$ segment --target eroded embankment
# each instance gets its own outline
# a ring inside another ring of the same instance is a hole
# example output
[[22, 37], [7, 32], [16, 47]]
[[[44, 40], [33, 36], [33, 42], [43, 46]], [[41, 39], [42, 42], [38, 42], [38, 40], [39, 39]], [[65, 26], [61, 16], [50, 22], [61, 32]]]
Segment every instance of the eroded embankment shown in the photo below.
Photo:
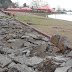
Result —
[[[68, 72], [72, 71], [71, 66], [72, 68], [72, 51], [70, 51], [70, 50], [66, 48], [66, 45], [62, 43], [62, 46], [60, 47], [57, 40], [55, 40], [55, 42], [56, 42], [58, 43], [55, 43], [54, 42], [54, 38], [52, 39], [49, 38], [41, 35], [32, 29], [32, 28], [25, 25], [21, 23], [12, 17], [0, 17], [0, 72]], [[61, 40], [62, 38], [58, 35], [54, 36], [59, 40], [59, 44], [61, 44]], [[65, 41], [64, 39], [63, 42]], [[64, 46], [64, 50], [63, 48]]]

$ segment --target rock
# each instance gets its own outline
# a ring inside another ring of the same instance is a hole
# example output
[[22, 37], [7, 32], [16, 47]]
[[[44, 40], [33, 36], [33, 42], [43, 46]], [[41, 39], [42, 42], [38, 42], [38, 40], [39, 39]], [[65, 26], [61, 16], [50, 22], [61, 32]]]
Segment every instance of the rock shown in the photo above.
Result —
[[67, 72], [67, 70], [71, 67], [69, 66], [65, 67], [55, 68], [57, 69], [53, 72]]
[[38, 64], [43, 61], [43, 59], [35, 56], [33, 57], [32, 57], [26, 61], [26, 65], [31, 65], [32, 66]]
[[0, 31], [0, 35], [4, 35], [8, 33], [7, 32], [5, 29], [1, 29]]
[[0, 35], [0, 39], [1, 41], [4, 37]]
[[8, 72], [8, 69], [6, 68], [0, 68], [0, 72]]
[[2, 52], [4, 52], [4, 54], [12, 54], [10, 53], [14, 52], [14, 50], [9, 48], [2, 48]]
[[0, 72], [4, 71], [2, 70], [4, 69], [0, 68]]
[[72, 66], [72, 59], [70, 60], [69, 60], [63, 65], [66, 66]]
[[20, 25], [16, 25], [15, 28], [18, 29], [22, 29], [22, 26]]
[[17, 56], [13, 58], [14, 61], [22, 64], [27, 63], [25, 62], [29, 59], [24, 55], [22, 56]]
[[25, 39], [27, 39], [31, 36], [26, 36], [24, 35], [20, 38]]
[[34, 34], [28, 33], [30, 34], [26, 34], [28, 35], [34, 39], [37, 40], [42, 40], [48, 42], [50, 40], [46, 37], [42, 37], [41, 35]]
[[33, 44], [38, 45], [33, 38], [29, 38], [27, 41]]
[[25, 42], [24, 45], [24, 47], [27, 47], [33, 45], [29, 42]]
[[54, 59], [57, 63], [58, 62], [62, 63], [67, 61], [68, 60], [70, 59], [68, 58], [66, 58], [62, 56], [55, 56], [57, 57], [53, 57], [53, 61]]
[[17, 42], [15, 41], [19, 39], [10, 39], [6, 42], [11, 43]]
[[72, 67], [70, 68], [69, 68], [67, 72], [72, 72]]
[[15, 49], [22, 48], [24, 45], [24, 40], [18, 39], [17, 38], [13, 44], [12, 42], [12, 48]]
[[72, 51], [65, 56], [69, 57], [72, 57]]
[[13, 38], [12, 35], [6, 35], [8, 36], [4, 37], [5, 40], [9, 40], [9, 39]]
[[30, 54], [30, 50], [23, 50], [25, 51], [21, 52], [27, 56], [31, 55]]
[[43, 37], [42, 40], [48, 42], [49, 40], [49, 38], [45, 37]]
[[27, 35], [35, 39], [38, 39], [38, 36], [30, 33], [28, 34]]
[[14, 59], [15, 55], [14, 53], [10, 53], [12, 54], [8, 54], [8, 58], [13, 59]]
[[0, 40], [0, 46], [3, 46], [3, 44]]
[[13, 61], [11, 64], [9, 64], [8, 68], [14, 67], [16, 65]]
[[8, 72], [20, 72], [17, 68], [11, 67], [13, 68], [10, 68]]
[[21, 64], [23, 65], [19, 64], [15, 64], [14, 66], [9, 69], [9, 72], [34, 72], [31, 68], [26, 66], [27, 65]]
[[6, 56], [0, 55], [0, 67], [4, 67], [11, 63], [11, 59], [7, 58]]

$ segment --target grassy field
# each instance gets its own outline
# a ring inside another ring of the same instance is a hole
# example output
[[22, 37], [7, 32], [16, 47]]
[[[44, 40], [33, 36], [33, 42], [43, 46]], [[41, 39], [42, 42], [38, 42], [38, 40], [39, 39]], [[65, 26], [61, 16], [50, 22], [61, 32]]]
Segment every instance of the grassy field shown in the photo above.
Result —
[[16, 18], [24, 22], [25, 23], [26, 23], [30, 24], [36, 28], [40, 29], [42, 31], [47, 33], [48, 34], [52, 35], [59, 34], [63, 36], [66, 36], [67, 38], [68, 44], [69, 42], [72, 46], [72, 22], [68, 21], [60, 20], [55, 19], [47, 18], [44, 17], [39, 15], [40, 16], [30, 13], [17, 12], [13, 12], [16, 14]]

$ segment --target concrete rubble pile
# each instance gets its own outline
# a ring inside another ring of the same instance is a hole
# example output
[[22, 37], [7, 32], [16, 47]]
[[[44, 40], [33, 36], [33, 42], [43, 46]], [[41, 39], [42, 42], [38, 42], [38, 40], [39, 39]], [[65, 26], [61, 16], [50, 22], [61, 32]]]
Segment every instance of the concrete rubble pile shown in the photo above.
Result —
[[66, 38], [64, 37], [59, 36], [61, 35], [56, 35], [51, 38], [43, 36], [38, 33], [31, 28], [21, 23], [12, 17], [0, 17], [0, 72], [72, 72], [72, 51], [67, 48], [66, 43]]

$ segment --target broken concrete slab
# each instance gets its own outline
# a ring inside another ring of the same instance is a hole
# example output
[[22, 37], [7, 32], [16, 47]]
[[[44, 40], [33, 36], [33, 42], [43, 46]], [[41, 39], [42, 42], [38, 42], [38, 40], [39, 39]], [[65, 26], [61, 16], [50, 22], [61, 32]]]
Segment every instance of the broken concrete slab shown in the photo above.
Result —
[[69, 68], [67, 72], [72, 72], [72, 67], [70, 68]]
[[15, 56], [13, 59], [14, 61], [22, 64], [25, 64], [28, 59], [25, 55], [21, 56]]
[[48, 42], [50, 39], [46, 37], [43, 37], [42, 40]]
[[0, 31], [0, 35], [4, 35], [8, 33], [5, 29], [1, 29]]
[[21, 53], [24, 54], [27, 56], [31, 55], [30, 54], [30, 50], [25, 50]]
[[1, 51], [5, 54], [10, 54], [14, 52], [14, 50], [9, 48], [2, 48], [2, 50]]
[[32, 46], [33, 45], [29, 42], [24, 42], [24, 47]]
[[20, 72], [17, 68], [11, 67], [13, 68], [10, 68], [8, 72]]
[[0, 39], [1, 41], [4, 37], [5, 36], [1, 36], [0, 34]]
[[19, 39], [15, 39], [15, 41], [12, 45], [13, 50], [14, 49], [21, 48], [23, 45], [24, 47], [24, 40]]
[[2, 68], [6, 66], [11, 63], [11, 59], [10, 59], [6, 56], [0, 54], [0, 67], [2, 67]]
[[19, 39], [10, 39], [6, 42], [11, 43], [13, 43], [17, 41]]
[[16, 65], [13, 61], [12, 63], [8, 65], [8, 68], [14, 67], [14, 65]]
[[67, 72], [67, 70], [72, 66], [66, 66], [68, 67], [64, 67], [56, 68], [57, 69], [53, 72]]
[[22, 39], [28, 39], [30, 36], [23, 35], [21, 38]]
[[12, 71], [17, 72], [34, 72], [34, 70], [32, 70], [32, 68], [25, 66], [27, 65], [21, 64], [23, 65], [19, 64], [16, 64], [10, 68], [9, 71], [10, 72], [14, 72]]
[[33, 38], [29, 37], [31, 38], [27, 39], [27, 41], [33, 44], [38, 45]]
[[71, 59], [67, 61], [64, 65], [65, 66], [72, 66], [72, 59]]
[[30, 34], [25, 34], [35, 39], [39, 39], [37, 38], [39, 37], [33, 34], [29, 33]]
[[33, 34], [29, 33], [30, 34], [26, 34], [36, 40], [42, 40], [48, 42], [49, 40], [50, 39], [46, 37], [42, 37], [42, 36], [37, 34]]
[[72, 51], [65, 56], [69, 57], [72, 57]]
[[8, 72], [8, 69], [6, 68], [0, 68], [0, 72]]
[[4, 38], [4, 40], [8, 40], [14, 37], [11, 35], [6, 35]]
[[35, 57], [31, 57], [31, 58], [27, 60], [25, 64], [28, 65], [32, 66], [38, 64], [43, 61], [43, 59], [39, 57], [33, 56]]
[[60, 62], [61, 63], [65, 62], [71, 58], [66, 58], [62, 56], [55, 56], [57, 57], [53, 57], [53, 60], [57, 61], [55, 62]]

